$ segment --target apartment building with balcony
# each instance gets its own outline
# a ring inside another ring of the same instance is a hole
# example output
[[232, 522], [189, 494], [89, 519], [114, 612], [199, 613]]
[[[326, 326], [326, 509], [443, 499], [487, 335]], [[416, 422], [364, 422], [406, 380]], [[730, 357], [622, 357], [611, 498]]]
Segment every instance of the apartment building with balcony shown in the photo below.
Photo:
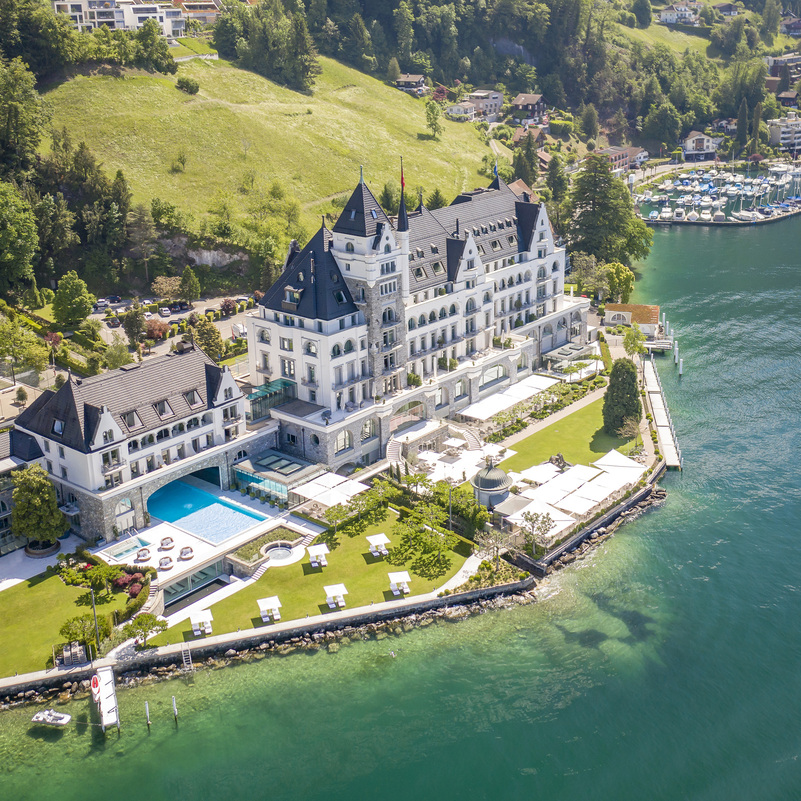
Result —
[[570, 342], [586, 343], [589, 300], [564, 295], [565, 251], [556, 244], [544, 204], [534, 203], [526, 193], [521, 200], [500, 178], [489, 186], [460, 194], [449, 207], [432, 211], [422, 206], [410, 213], [402, 202], [397, 219], [388, 218], [362, 179], [331, 230], [323, 226], [302, 250], [293, 242], [280, 277], [260, 301], [259, 316], [248, 318], [250, 374], [264, 382], [250, 395], [253, 419], [269, 416], [280, 423], [280, 449], [337, 468], [383, 459], [389, 440], [413, 422], [451, 416], [471, 403], [526, 376], [546, 362], [547, 354]]
[[85, 379], [71, 378], [57, 391], [45, 391], [15, 421], [15, 435], [30, 438], [29, 450], [35, 446], [42, 455], [38, 460], [49, 473], [61, 505], [73, 528], [88, 540], [113, 538], [126, 529], [143, 527], [147, 522], [147, 500], [154, 491], [174, 480], [201, 471], [215, 470], [222, 489], [228, 488], [232, 463], [276, 442], [269, 426], [258, 431], [245, 430], [243, 394], [227, 367], [219, 367], [199, 348], [183, 344], [181, 350]]
[[785, 117], [768, 120], [769, 141], [772, 147], [776, 147], [785, 152], [797, 153], [801, 148], [801, 119], [795, 111], [789, 111]]
[[158, 24], [163, 35], [171, 37], [181, 36], [185, 33], [186, 17], [182, 10], [169, 3], [147, 3], [140, 0], [72, 0], [68, 2], [52, 1], [54, 13], [67, 15], [78, 30], [89, 30], [103, 26], [116, 30], [137, 30], [143, 26], [145, 22], [152, 19]]

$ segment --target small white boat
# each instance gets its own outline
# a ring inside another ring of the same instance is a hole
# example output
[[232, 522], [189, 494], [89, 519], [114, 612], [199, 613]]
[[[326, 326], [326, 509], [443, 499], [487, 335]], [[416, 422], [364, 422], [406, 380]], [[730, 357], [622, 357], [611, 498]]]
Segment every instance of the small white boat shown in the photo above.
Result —
[[662, 221], [670, 221], [673, 216], [673, 211], [669, 206], [665, 206], [659, 215], [659, 219]]
[[32, 718], [32, 722], [49, 726], [62, 727], [67, 725], [72, 720], [69, 714], [58, 712], [52, 709], [47, 709], [36, 713]]
[[708, 209], [712, 206], [713, 200], [708, 196], [706, 196], [701, 199], [700, 203], [701, 209]]
[[716, 210], [713, 216], [713, 222], [726, 222], [726, 216], [724, 212], [720, 210]]
[[649, 220], [653, 221], [657, 220], [659, 216], [659, 212], [656, 210], [654, 210], [650, 212], [649, 216]]
[[699, 217], [699, 214], [694, 209], [687, 214], [686, 219], [686, 220], [690, 222], [694, 222], [698, 221]]
[[711, 212], [707, 209], [701, 211], [699, 218], [701, 222], [712, 222], [712, 216]]
[[683, 221], [685, 218], [685, 213], [683, 208], [677, 207], [673, 213], [673, 221]]

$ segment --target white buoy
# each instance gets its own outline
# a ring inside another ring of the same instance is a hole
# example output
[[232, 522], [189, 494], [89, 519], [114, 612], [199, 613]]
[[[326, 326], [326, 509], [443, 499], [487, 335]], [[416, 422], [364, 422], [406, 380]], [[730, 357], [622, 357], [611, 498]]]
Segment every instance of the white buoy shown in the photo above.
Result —
[[683, 358], [679, 360], [679, 375], [680, 377], [683, 373]]
[[148, 728], [150, 728], [151, 724], [150, 716], [149, 711], [149, 705], [147, 701], [145, 703], [146, 716], [146, 720]]
[[178, 714], [176, 701], [175, 696], [172, 696], [172, 702], [174, 714], [174, 717], [177, 724], [178, 717]]
[[678, 340], [674, 341], [674, 347], [673, 351], [674, 357], [674, 364], [678, 363]]

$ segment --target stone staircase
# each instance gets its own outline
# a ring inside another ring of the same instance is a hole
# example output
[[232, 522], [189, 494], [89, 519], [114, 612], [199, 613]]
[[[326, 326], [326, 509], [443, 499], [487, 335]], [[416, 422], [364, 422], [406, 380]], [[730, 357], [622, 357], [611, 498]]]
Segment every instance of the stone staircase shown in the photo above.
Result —
[[390, 464], [391, 465], [399, 464], [403, 461], [402, 456], [402, 445], [401, 441], [393, 438], [388, 442], [386, 452], [386, 457]]
[[468, 444], [468, 451], [482, 450], [482, 442], [479, 436], [475, 434], [470, 428], [465, 428], [460, 430], [464, 436], [466, 441]]
[[[269, 567], [269, 558], [255, 571], [252, 577], [255, 581], [261, 578]], [[312, 543], [317, 536], [314, 532], [304, 535], [299, 545], [303, 547], [306, 547]]]

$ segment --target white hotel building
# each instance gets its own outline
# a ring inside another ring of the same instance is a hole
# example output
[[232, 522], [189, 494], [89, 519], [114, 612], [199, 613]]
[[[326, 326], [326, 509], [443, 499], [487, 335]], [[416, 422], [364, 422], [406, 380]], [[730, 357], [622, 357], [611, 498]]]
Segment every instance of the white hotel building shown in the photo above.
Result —
[[260, 301], [259, 316], [248, 319], [250, 373], [255, 389], [250, 396], [253, 421], [270, 416], [280, 422], [279, 447], [285, 451], [335, 469], [374, 462], [385, 456], [388, 443], [399, 431], [419, 421], [446, 417], [544, 367], [549, 353], [570, 344], [586, 346], [589, 300], [564, 295], [565, 250], [556, 246], [545, 206], [517, 195], [498, 178], [488, 188], [462, 193], [446, 208], [430, 211], [422, 206], [409, 214], [402, 203], [397, 220], [389, 220], [364, 182], [360, 181], [332, 230], [322, 227], [302, 250], [293, 242], [280, 277]]

